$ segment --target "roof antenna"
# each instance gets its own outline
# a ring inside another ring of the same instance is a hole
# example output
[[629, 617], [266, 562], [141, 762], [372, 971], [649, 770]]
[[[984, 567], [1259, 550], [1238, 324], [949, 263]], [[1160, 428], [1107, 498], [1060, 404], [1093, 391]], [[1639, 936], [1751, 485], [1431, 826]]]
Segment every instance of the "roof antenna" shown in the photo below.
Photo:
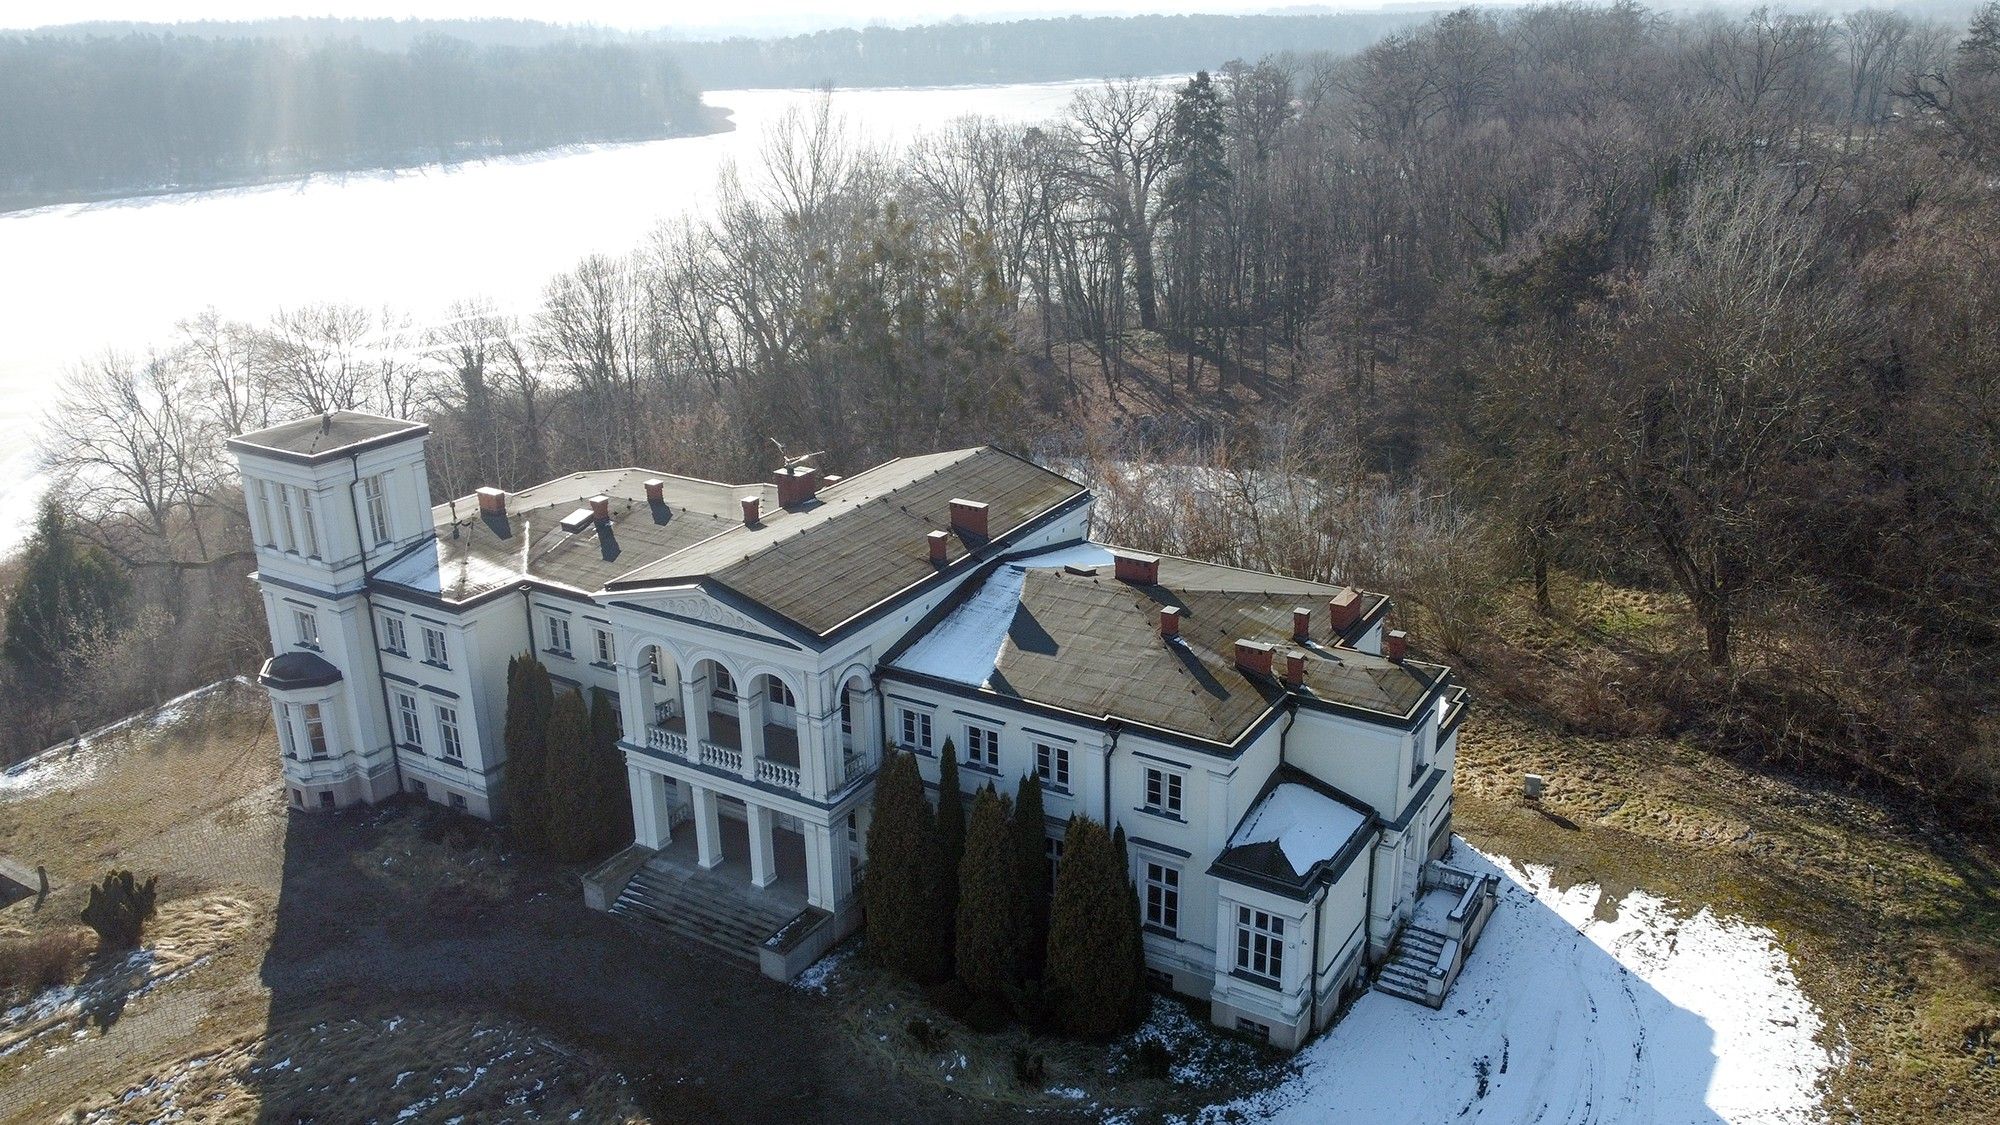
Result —
[[332, 411], [329, 410], [322, 413], [322, 423], [321, 432], [324, 433], [330, 432], [331, 425]]
[[782, 442], [775, 438], [767, 438], [777, 449], [781, 459], [781, 469], [788, 470], [825, 454], [826, 451], [819, 451], [797, 455], [788, 455]]

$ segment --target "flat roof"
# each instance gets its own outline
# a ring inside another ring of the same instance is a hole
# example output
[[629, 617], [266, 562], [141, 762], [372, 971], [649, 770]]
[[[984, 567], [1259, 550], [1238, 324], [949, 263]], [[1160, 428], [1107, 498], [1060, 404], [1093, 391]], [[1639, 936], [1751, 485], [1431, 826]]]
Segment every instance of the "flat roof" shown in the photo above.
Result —
[[421, 423], [352, 411], [335, 411], [323, 415], [306, 417], [230, 438], [226, 444], [234, 451], [276, 457], [283, 460], [312, 464], [429, 433], [428, 427]]

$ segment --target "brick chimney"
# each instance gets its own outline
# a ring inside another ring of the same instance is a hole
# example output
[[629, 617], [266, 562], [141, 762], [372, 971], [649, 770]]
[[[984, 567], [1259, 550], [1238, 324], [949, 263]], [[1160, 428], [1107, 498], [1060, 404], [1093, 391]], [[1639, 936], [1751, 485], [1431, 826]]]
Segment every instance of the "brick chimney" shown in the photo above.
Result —
[[664, 505], [664, 481], [656, 478], [644, 481], [645, 493], [649, 505]]
[[760, 521], [760, 500], [759, 496], [742, 496], [741, 501], [743, 520], [745, 526], [757, 526]]
[[949, 501], [951, 529], [963, 539], [968, 537], [980, 540], [989, 539], [988, 507], [986, 503], [957, 498]]
[[1114, 563], [1114, 573], [1117, 580], [1136, 584], [1153, 585], [1158, 583], [1158, 556], [1119, 551], [1113, 553]]
[[1304, 651], [1295, 649], [1287, 652], [1284, 676], [1285, 684], [1295, 688], [1302, 685], [1305, 670], [1307, 655]]
[[795, 465], [780, 469], [775, 472], [779, 507], [789, 508], [815, 498], [819, 482], [817, 470], [808, 465]]
[[1310, 639], [1311, 633], [1311, 609], [1304, 607], [1293, 607], [1293, 637], [1302, 642]]
[[602, 495], [592, 496], [588, 501], [594, 521], [600, 525], [606, 525], [611, 522], [610, 501], [608, 496]]
[[478, 505], [482, 514], [501, 515], [506, 514], [506, 494], [504, 490], [493, 487], [482, 487], [477, 490]]
[[1401, 664], [1407, 656], [1408, 636], [1405, 630], [1392, 630], [1387, 633], [1384, 640], [1384, 654], [1390, 661]]
[[942, 566], [948, 561], [947, 552], [950, 534], [941, 530], [936, 530], [928, 533], [926, 537], [929, 553], [929, 560], [933, 565]]
[[1274, 645], [1240, 639], [1235, 642], [1235, 661], [1238, 668], [1248, 673], [1255, 673], [1267, 677], [1272, 674], [1272, 666]]
[[1179, 636], [1182, 612], [1178, 607], [1168, 606], [1161, 608], [1159, 612], [1159, 631], [1162, 638], [1171, 641]]
[[1330, 621], [1334, 633], [1339, 634], [1352, 627], [1360, 618], [1361, 602], [1359, 591], [1352, 587], [1345, 588], [1328, 603]]

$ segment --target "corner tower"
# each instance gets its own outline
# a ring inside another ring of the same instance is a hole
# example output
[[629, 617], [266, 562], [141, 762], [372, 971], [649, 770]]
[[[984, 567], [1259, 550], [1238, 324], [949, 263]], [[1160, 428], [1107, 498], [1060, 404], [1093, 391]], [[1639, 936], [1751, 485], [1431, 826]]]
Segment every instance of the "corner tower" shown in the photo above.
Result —
[[434, 537], [425, 460], [428, 427], [415, 422], [344, 411], [296, 420], [230, 439], [228, 446], [240, 471], [273, 653], [258, 677], [271, 696], [290, 803], [305, 808], [329, 808], [383, 799], [397, 790], [392, 739], [382, 693], [377, 639], [366, 593], [369, 573]]

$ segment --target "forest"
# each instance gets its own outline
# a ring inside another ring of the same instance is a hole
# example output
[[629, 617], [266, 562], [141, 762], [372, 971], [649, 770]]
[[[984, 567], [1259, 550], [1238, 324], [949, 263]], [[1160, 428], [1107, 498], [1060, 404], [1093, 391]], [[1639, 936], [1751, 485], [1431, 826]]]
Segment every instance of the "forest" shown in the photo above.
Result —
[[[8, 676], [69, 685], [57, 693], [2, 688], [12, 755], [259, 659], [266, 643], [243, 579], [249, 542], [220, 441], [278, 418], [348, 406], [420, 417], [433, 425], [434, 497], [618, 463], [727, 479], [763, 479], [777, 440], [846, 473], [891, 456], [993, 441], [1092, 482], [1106, 540], [1390, 591], [1422, 648], [1579, 731], [1666, 734], [1714, 751], [1907, 796], [1949, 821], [1990, 824], [2000, 804], [2000, 31], [2000, 2], [1952, 26], [1885, 12], [1670, 16], [1628, 4], [1448, 12], [1352, 55], [1227, 61], [1182, 83], [1111, 82], [1082, 91], [1059, 119], [1024, 128], [970, 118], [895, 153], [857, 147], [828, 99], [795, 114], [765, 142], [768, 177], [725, 179], [711, 213], [666, 225], [628, 255], [591, 257], [549, 281], [540, 307], [518, 315], [468, 302], [435, 327], [356, 307], [295, 309], [257, 325], [197, 313], [146, 356], [104, 356], [71, 375], [43, 448], [52, 476], [67, 483], [10, 576], [9, 653], [32, 624], [51, 662], [12, 661]], [[1523, 675], [1495, 607], [1508, 596], [1555, 615], [1576, 578], [1670, 596], [1681, 643], [1621, 663]]]
[[530, 46], [480, 45], [436, 34], [390, 50], [346, 40], [307, 42], [252, 38], [213, 38], [152, 32], [112, 36], [0, 35], [0, 211], [52, 202], [258, 181], [310, 172], [405, 166], [540, 149], [565, 144], [653, 138], [717, 127], [693, 87], [661, 47], [559, 40]]

